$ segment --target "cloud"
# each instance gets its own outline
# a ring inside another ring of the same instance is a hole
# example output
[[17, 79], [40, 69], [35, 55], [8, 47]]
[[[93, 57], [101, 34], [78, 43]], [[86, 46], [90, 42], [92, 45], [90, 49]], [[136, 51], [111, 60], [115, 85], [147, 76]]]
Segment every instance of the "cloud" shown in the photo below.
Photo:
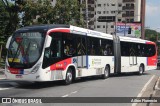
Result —
[[158, 12], [160, 9], [160, 7], [152, 4], [147, 4], [146, 7], [146, 15], [149, 16], [154, 16], [159, 15], [159, 12]]

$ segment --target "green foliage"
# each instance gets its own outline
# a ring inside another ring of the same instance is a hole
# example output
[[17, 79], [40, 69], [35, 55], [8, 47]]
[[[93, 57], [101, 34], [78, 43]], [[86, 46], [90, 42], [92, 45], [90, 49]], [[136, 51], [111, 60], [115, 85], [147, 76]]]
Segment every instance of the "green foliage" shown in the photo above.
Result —
[[0, 3], [0, 12], [1, 10], [0, 15], [0, 27], [1, 31], [0, 29], [0, 34], [4, 41], [6, 42], [6, 41], [8, 37], [9, 36], [15, 31], [19, 22], [18, 13], [18, 11], [15, 11], [16, 9], [15, 5], [9, 2], [9, 0], [1, 0]]
[[83, 19], [84, 21], [82, 14], [80, 12], [80, 8], [83, 6], [79, 5], [79, 4], [78, 0], [57, 0], [57, 3], [54, 9], [54, 12], [56, 16], [55, 19], [55, 23], [60, 24], [71, 24], [76, 26], [80, 26], [82, 27], [84, 26], [84, 22]]
[[158, 33], [155, 31], [156, 30], [146, 29], [145, 31], [145, 35], [146, 39], [154, 42], [157, 44], [158, 51], [158, 55], [160, 55], [160, 42], [158, 42], [157, 43], [157, 34], [158, 34], [158, 41], [160, 40], [160, 33]]
[[79, 2], [76, 0], [58, 0], [54, 8], [49, 0], [38, 0], [37, 2], [32, 0], [26, 0], [22, 8], [23, 15], [22, 18], [22, 25], [25, 26], [39, 24], [70, 24], [78, 26], [84, 26], [83, 17], [81, 13], [80, 15], [80, 9]]
[[53, 21], [53, 6], [51, 4], [50, 0], [38, 0], [37, 2], [32, 0], [27, 0], [23, 7], [22, 8], [22, 14], [23, 12], [22, 19], [22, 25], [25, 26], [39, 24], [51, 24]]
[[[145, 31], [145, 38], [148, 40], [155, 42], [158, 42], [156, 41], [157, 39], [157, 32], [155, 30], [147, 29]], [[160, 38], [160, 33], [158, 33], [158, 38]]]
[[6, 28], [9, 22], [9, 14], [6, 10], [4, 5], [3, 4], [1, 0], [0, 3], [0, 44], [4, 44], [6, 40], [5, 36], [6, 38], [6, 32], [7, 34], [6, 29]]

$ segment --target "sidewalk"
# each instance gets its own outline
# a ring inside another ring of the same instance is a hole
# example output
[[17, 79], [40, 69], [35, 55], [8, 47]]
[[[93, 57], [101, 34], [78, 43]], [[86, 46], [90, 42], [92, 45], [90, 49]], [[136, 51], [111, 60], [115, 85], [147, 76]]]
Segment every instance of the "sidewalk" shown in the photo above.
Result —
[[[152, 100], [157, 99], [158, 96], [158, 100], [156, 101], [160, 102], [160, 77], [156, 76], [154, 78], [147, 87], [142, 96], [142, 98], [145, 97], [143, 98], [147, 97], [149, 99], [147, 100]], [[138, 104], [134, 106], [160, 106], [160, 103], [136, 103]]]
[[4, 71], [6, 70], [0, 68], [0, 80], [5, 79]]
[[5, 70], [0, 68], [0, 75], [3, 75]]
[[[160, 98], [160, 76], [156, 83], [154, 87], [154, 91], [152, 95], [152, 98], [151, 99], [155, 97], [156, 97]], [[160, 106], [160, 103], [152, 103], [148, 106]], [[159, 98], [159, 100], [160, 100], [160, 99]]]

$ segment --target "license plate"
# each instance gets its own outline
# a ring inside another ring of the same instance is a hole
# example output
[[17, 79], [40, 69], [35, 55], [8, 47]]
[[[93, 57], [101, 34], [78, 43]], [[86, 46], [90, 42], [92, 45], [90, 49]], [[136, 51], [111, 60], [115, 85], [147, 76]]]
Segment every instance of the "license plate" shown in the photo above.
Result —
[[23, 76], [21, 75], [16, 75], [16, 78], [23, 78]]

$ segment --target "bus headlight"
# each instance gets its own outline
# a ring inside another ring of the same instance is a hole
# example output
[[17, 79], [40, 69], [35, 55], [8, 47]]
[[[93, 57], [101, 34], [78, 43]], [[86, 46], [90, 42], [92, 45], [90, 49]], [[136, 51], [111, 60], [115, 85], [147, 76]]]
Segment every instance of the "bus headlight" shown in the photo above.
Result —
[[41, 65], [41, 63], [38, 63], [33, 69], [31, 72], [33, 74], [37, 72]]

